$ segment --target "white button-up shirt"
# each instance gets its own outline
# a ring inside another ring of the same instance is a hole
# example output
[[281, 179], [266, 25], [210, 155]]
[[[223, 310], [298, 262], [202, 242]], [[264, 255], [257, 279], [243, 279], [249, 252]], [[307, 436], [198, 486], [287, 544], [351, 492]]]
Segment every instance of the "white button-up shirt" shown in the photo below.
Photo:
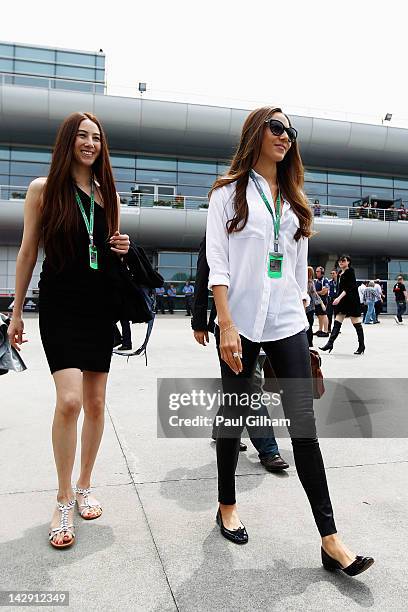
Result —
[[[242, 231], [228, 234], [226, 228], [226, 222], [234, 216], [233, 202], [235, 194], [235, 182], [215, 190], [210, 199], [207, 219], [206, 240], [206, 255], [210, 270], [208, 287], [211, 289], [214, 285], [224, 285], [228, 287], [228, 303], [232, 318], [240, 334], [254, 342], [279, 340], [293, 335], [309, 327], [302, 299], [309, 303], [307, 291], [307, 271], [308, 239], [302, 237], [296, 242], [293, 237], [299, 227], [299, 220], [288, 202], [283, 200], [279, 238], [279, 250], [283, 255], [281, 279], [268, 277], [269, 254], [274, 250], [274, 234], [272, 217], [260, 196], [252, 179], [250, 177], [246, 193], [249, 211], [247, 224]], [[272, 206], [273, 200], [268, 183], [261, 175], [255, 173], [268, 200]]]

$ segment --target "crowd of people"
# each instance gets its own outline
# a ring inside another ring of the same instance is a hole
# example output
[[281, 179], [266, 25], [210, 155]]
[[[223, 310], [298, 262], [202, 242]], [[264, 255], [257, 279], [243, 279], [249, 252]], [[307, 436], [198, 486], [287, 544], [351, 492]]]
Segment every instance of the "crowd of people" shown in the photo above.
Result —
[[182, 288], [180, 298], [177, 298], [177, 289], [171, 282], [168, 287], [163, 286], [155, 289], [156, 295], [156, 313], [166, 314], [166, 307], [170, 315], [174, 314], [175, 306], [175, 300], [184, 297], [184, 301], [186, 313], [186, 316], [192, 317], [192, 307], [194, 296], [194, 286], [190, 281], [186, 281], [184, 286]]

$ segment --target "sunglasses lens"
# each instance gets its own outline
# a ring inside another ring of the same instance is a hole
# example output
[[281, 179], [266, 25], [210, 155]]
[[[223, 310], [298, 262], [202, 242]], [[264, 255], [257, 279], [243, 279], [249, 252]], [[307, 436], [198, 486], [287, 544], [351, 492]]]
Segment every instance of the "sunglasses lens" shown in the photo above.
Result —
[[269, 126], [271, 131], [273, 135], [277, 136], [281, 136], [285, 130], [287, 132], [288, 138], [290, 142], [294, 142], [297, 137], [297, 133], [296, 129], [291, 127], [287, 128], [286, 129], [283, 123], [277, 120], [271, 119], [269, 122]]
[[290, 127], [287, 130], [288, 137], [291, 142], [293, 142], [296, 140], [297, 136], [297, 132], [294, 128]]
[[284, 125], [279, 121], [271, 119], [269, 122], [269, 126], [271, 131], [273, 135], [278, 136], [282, 135], [284, 131]]

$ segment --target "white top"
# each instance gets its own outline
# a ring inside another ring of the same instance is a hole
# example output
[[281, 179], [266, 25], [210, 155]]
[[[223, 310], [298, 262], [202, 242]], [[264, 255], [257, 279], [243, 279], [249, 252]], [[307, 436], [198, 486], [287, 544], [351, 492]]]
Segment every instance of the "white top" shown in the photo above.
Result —
[[360, 303], [364, 304], [364, 292], [367, 287], [364, 283], [361, 283], [358, 287], [358, 291], [359, 295]]
[[[254, 342], [279, 340], [293, 335], [309, 327], [302, 300], [310, 301], [307, 291], [307, 270], [308, 240], [302, 236], [297, 243], [293, 237], [299, 225], [299, 220], [288, 202], [283, 200], [279, 238], [279, 250], [283, 255], [282, 278], [269, 278], [268, 273], [269, 253], [273, 251], [274, 234], [272, 217], [260, 196], [252, 179], [249, 179], [246, 195], [249, 209], [248, 221], [243, 231], [227, 234], [226, 221], [234, 217], [233, 202], [235, 191], [235, 182], [215, 190], [211, 196], [208, 210], [206, 236], [206, 255], [210, 270], [208, 287], [211, 289], [213, 285], [224, 285], [228, 287], [228, 302], [233, 321], [241, 335]], [[268, 183], [261, 175], [255, 173], [262, 188], [271, 205], [273, 201]]]

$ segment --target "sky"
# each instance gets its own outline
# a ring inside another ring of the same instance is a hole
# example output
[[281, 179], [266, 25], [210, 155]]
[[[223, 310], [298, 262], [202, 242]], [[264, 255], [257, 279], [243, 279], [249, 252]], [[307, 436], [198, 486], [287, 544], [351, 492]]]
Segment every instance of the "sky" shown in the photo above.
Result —
[[204, 0], [200, 2], [181, 0], [115, 1], [73, 0], [67, 2], [4, 0], [0, 15], [0, 40], [94, 51], [102, 48], [106, 54], [108, 93], [130, 96], [138, 95], [138, 82], [147, 82], [146, 97], [248, 108], [269, 104], [282, 106], [288, 113], [379, 123], [387, 112], [393, 114], [391, 125], [408, 127], [407, 33], [408, 9], [402, 0], [341, 0], [286, 0], [282, 2], [255, 0]]

